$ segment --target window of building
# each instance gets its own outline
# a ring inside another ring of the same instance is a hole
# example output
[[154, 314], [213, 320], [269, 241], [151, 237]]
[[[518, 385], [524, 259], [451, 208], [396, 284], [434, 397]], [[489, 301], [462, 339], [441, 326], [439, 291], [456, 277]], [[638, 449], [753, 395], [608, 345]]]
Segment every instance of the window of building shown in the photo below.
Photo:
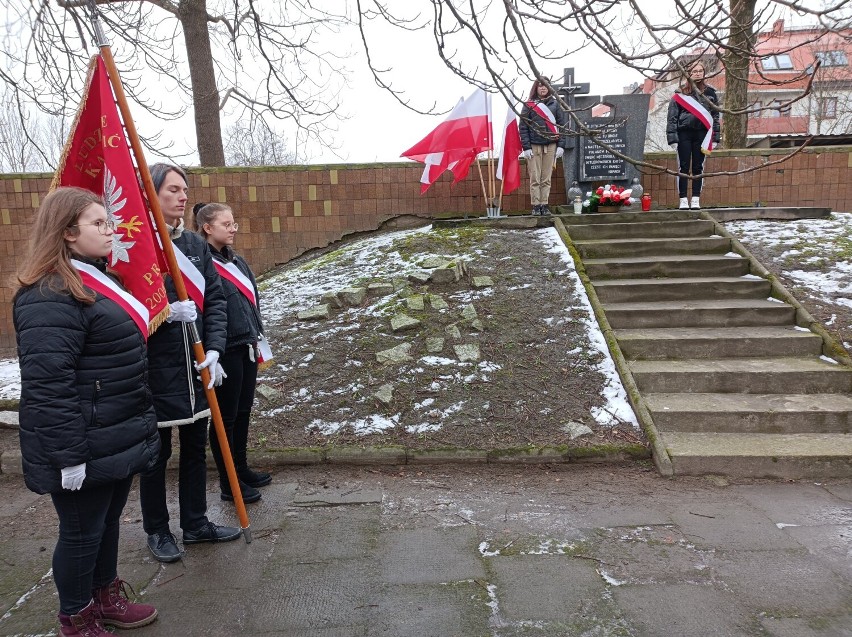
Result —
[[760, 60], [764, 71], [786, 70], [794, 68], [789, 54], [773, 54], [765, 57]]
[[755, 118], [760, 118], [765, 116], [765, 111], [761, 110], [763, 107], [762, 101], [756, 101], [753, 105], [754, 112], [750, 114], [750, 117]]
[[836, 118], [837, 114], [837, 105], [838, 101], [836, 97], [826, 97], [824, 98], [820, 98], [819, 103], [819, 107], [820, 117], [830, 119]]
[[784, 100], [773, 100], [766, 105], [769, 110], [764, 111], [766, 117], [771, 117], [775, 118], [780, 117], [788, 117], [791, 109], [789, 104], [784, 105]]
[[816, 59], [819, 60], [822, 66], [844, 66], [848, 65], [848, 61], [845, 52], [841, 50], [834, 50], [830, 51], [824, 51], [816, 52], [815, 55]]

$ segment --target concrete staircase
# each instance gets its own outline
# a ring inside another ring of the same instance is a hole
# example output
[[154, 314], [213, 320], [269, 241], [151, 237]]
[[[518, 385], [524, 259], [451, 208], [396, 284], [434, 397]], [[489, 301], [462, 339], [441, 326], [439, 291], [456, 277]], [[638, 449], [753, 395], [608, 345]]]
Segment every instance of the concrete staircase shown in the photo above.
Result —
[[[604, 315], [603, 328], [612, 332], [623, 356], [622, 373], [638, 413], [658, 451], [667, 454], [674, 475], [716, 474], [794, 478], [852, 476], [852, 368], [845, 352], [838, 356], [840, 363], [823, 355], [831, 346], [830, 338], [806, 328], [814, 320], [777, 284], [751, 273], [765, 271], [744, 250], [734, 253], [732, 241], [707, 213], [691, 211], [560, 216], [592, 287], [591, 300]], [[666, 465], [666, 458], [657, 458], [657, 466]]]

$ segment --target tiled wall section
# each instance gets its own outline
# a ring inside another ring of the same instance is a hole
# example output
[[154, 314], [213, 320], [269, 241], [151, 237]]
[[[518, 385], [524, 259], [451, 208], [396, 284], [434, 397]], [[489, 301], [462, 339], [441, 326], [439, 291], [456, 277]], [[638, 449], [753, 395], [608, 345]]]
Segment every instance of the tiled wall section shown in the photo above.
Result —
[[[429, 218], [484, 214], [482, 190], [476, 169], [466, 180], [452, 187], [446, 175], [423, 196], [419, 194], [420, 165], [409, 163], [321, 166], [248, 169], [190, 170], [191, 201], [222, 201], [231, 204], [241, 225], [237, 246], [259, 274], [313, 248], [325, 246], [350, 233], [377, 229], [383, 222], [403, 214]], [[701, 200], [710, 205], [745, 205], [760, 201], [765, 205], [825, 205], [839, 211], [849, 211], [852, 197], [852, 147], [809, 149], [776, 166], [770, 163], [781, 156], [770, 151], [718, 151], [705, 165], [707, 172], [725, 173], [753, 167], [758, 170], [739, 175], [719, 175], [708, 179]], [[0, 352], [15, 347], [10, 308], [14, 289], [11, 281], [18, 261], [24, 256], [33, 214], [49, 186], [51, 175], [0, 175]], [[677, 201], [673, 176], [648, 173], [642, 181], [646, 191], [651, 192], [656, 207], [673, 207]], [[504, 211], [525, 211], [529, 203], [526, 178], [519, 190], [504, 199]], [[551, 203], [565, 203], [565, 190], [563, 180], [555, 174]], [[665, 162], [669, 168], [675, 168], [672, 155], [647, 156], [651, 162]]]

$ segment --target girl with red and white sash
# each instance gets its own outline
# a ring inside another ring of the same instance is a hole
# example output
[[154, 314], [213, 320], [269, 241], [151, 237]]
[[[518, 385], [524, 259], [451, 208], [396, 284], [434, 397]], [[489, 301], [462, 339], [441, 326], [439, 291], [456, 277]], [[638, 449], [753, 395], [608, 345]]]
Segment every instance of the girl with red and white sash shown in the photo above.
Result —
[[[705, 83], [705, 67], [700, 62], [693, 65], [689, 72], [689, 78], [684, 78], [679, 89], [674, 94], [669, 104], [667, 123], [667, 140], [672, 149], [677, 153], [680, 174], [698, 176], [691, 179], [679, 176], [676, 178], [679, 198], [679, 209], [700, 209], [700, 197], [703, 182], [702, 175], [705, 155], [709, 154], [719, 142], [720, 128], [719, 122], [718, 99], [715, 89]], [[692, 181], [692, 198], [688, 199], [688, 184]], [[698, 89], [697, 94], [692, 91], [692, 83]]]
[[[255, 471], [249, 468], [247, 458], [248, 431], [257, 378], [259, 362], [272, 358], [263, 335], [263, 326], [259, 306], [259, 296], [254, 274], [244, 259], [234, 251], [233, 244], [239, 227], [229, 206], [219, 203], [198, 203], [193, 208], [196, 231], [208, 240], [215, 266], [220, 275], [227, 303], [227, 340], [225, 350], [219, 361], [223, 368], [226, 376], [221, 386], [216, 387], [217, 397], [240, 485], [243, 502], [252, 503], [261, 499], [259, 488], [270, 484], [272, 480], [270, 473]], [[210, 447], [220, 475], [221, 498], [230, 502], [233, 498], [215, 431], [210, 431]]]
[[160, 446], [155, 409], [146, 383], [148, 310], [129, 295], [106, 267], [115, 227], [98, 195], [80, 188], [59, 188], [45, 197], [32, 223], [30, 248], [17, 276], [20, 287], [15, 296], [13, 312], [22, 382], [19, 431], [24, 477], [28, 488], [39, 494], [49, 493], [59, 520], [59, 535], [52, 561], [52, 573], [59, 597], [59, 635], [111, 636], [105, 627], [134, 628], [152, 623], [158, 615], [153, 606], [128, 602], [117, 570], [121, 519], [135, 473], [151, 470], [158, 457]]
[[526, 159], [530, 181], [530, 192], [533, 215], [551, 215], [548, 204], [551, 187], [551, 180], [554, 164], [564, 153], [566, 138], [560, 134], [565, 128], [567, 116], [559, 106], [557, 99], [543, 81], [537, 79], [533, 84], [528, 100], [522, 109], [519, 125], [519, 132], [523, 149], [523, 155]]

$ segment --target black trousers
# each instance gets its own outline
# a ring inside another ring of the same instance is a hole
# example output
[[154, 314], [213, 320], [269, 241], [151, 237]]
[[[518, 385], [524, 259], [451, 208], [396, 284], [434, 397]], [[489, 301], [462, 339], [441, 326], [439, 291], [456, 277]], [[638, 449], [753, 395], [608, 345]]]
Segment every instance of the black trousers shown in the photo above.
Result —
[[67, 615], [75, 615], [92, 601], [93, 589], [101, 588], [112, 582], [117, 576], [117, 569], [120, 521], [122, 512], [127, 501], [133, 478], [129, 477], [119, 481], [75, 491], [66, 490], [50, 494], [59, 519], [59, 537], [54, 551], [52, 563], [54, 580], [60, 600], [60, 612]]
[[[249, 345], [227, 350], [218, 361], [227, 375], [222, 385], [216, 388], [216, 394], [234, 463], [238, 472], [247, 468], [247, 443], [250, 418], [256, 387], [258, 368], [257, 362], [252, 360], [249, 351]], [[220, 485], [226, 492], [231, 493], [220, 445], [214, 428], [211, 423], [210, 432], [210, 448], [220, 476]]]
[[149, 534], [169, 532], [169, 514], [167, 506], [166, 481], [166, 464], [172, 453], [172, 429], [177, 429], [180, 443], [179, 458], [179, 483], [178, 487], [180, 518], [180, 527], [184, 530], [196, 530], [208, 522], [206, 515], [207, 508], [206, 493], [206, 447], [208, 418], [201, 418], [193, 423], [172, 427], [160, 427], [161, 449], [157, 462], [151, 471], [140, 476], [140, 501], [145, 532]]
[[[686, 175], [702, 175], [703, 167], [705, 156], [701, 148], [701, 143], [706, 135], [706, 129], [678, 129], [678, 146], [677, 150], [679, 165], [679, 172]], [[677, 181], [679, 197], [683, 198], [687, 196], [689, 182], [692, 181], [692, 196], [699, 196], [702, 189], [703, 178], [691, 179], [678, 176]]]

